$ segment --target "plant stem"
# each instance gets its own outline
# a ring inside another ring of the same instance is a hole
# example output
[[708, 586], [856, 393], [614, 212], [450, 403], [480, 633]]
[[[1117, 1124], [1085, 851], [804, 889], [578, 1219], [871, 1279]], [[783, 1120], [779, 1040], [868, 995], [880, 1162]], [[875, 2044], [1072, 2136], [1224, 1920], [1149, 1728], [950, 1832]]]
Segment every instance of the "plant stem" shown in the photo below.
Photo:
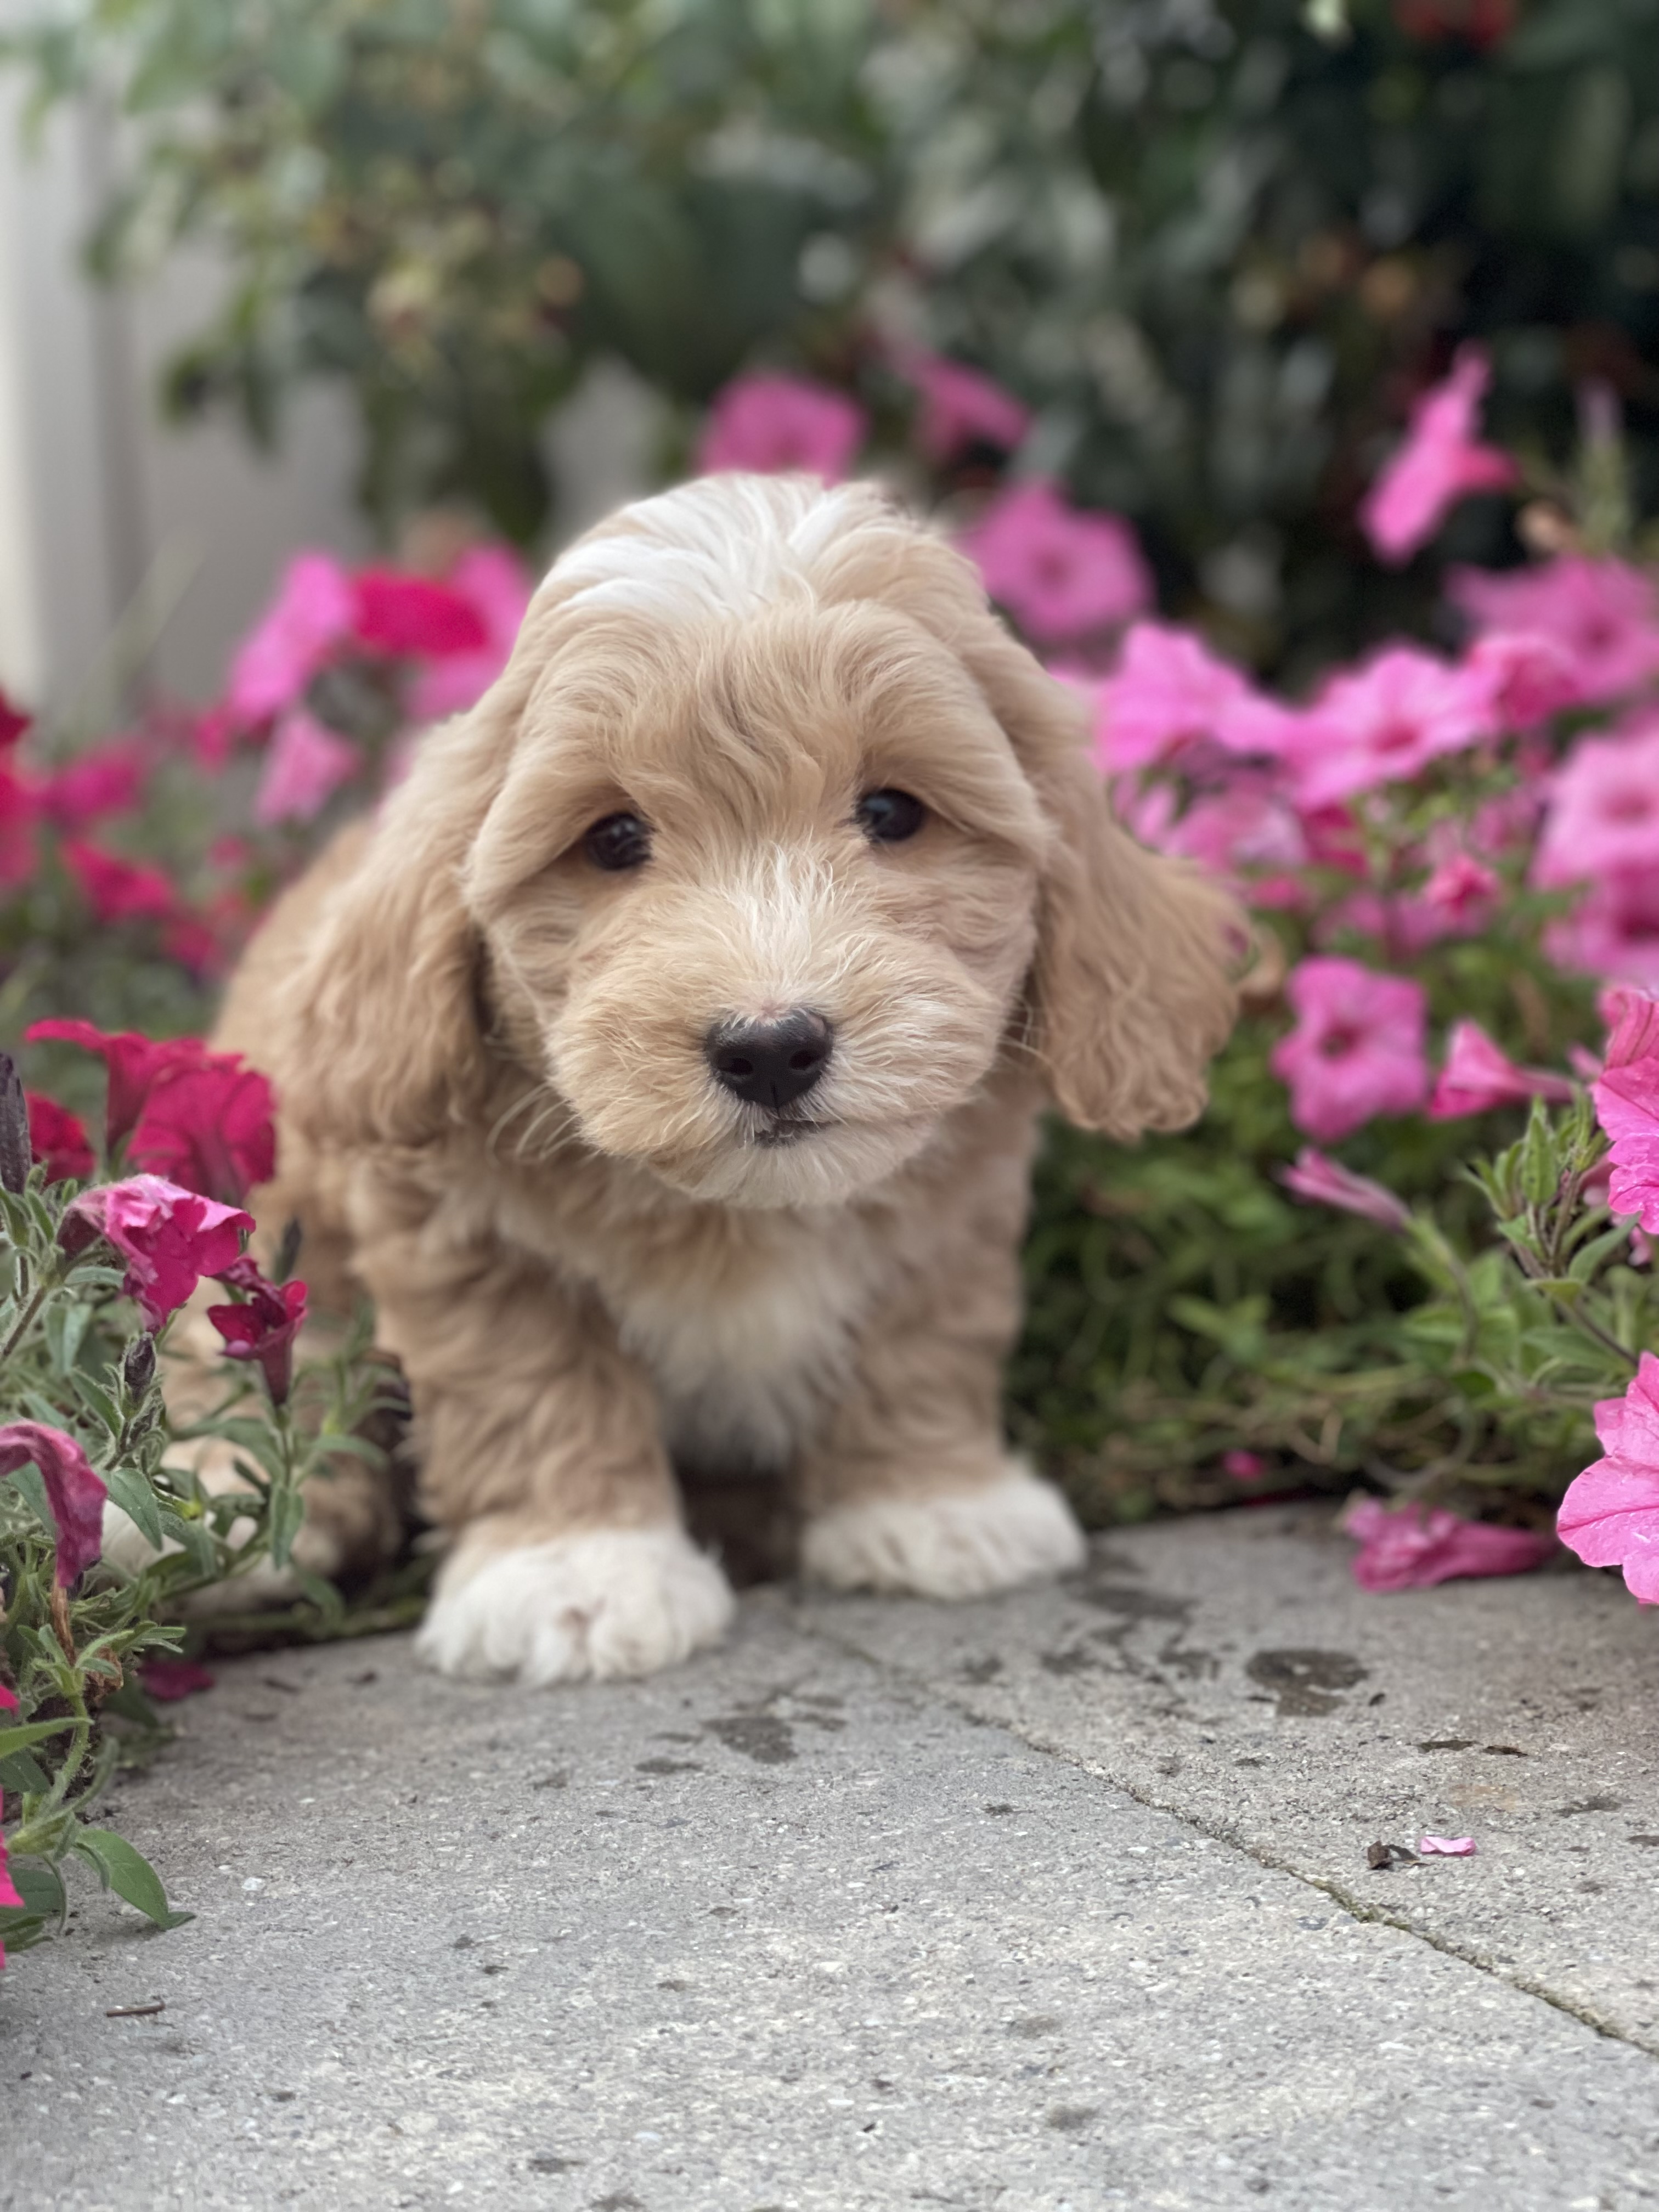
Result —
[[34, 1321], [51, 1292], [58, 1286], [56, 1278], [42, 1279], [32, 1295], [11, 1332], [0, 1349], [0, 1364], [9, 1359]]

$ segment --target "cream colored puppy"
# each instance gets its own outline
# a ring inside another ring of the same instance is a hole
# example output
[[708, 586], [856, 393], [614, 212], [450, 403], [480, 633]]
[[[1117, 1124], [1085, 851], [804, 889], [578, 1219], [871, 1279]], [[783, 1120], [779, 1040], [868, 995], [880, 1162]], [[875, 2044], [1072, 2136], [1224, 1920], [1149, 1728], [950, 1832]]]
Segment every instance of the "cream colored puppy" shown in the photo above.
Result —
[[1077, 1124], [1124, 1137], [1191, 1121], [1232, 1013], [1227, 902], [1185, 866], [1143, 852], [1113, 823], [1073, 701], [994, 618], [970, 565], [871, 487], [728, 476], [702, 480], [619, 513], [562, 556], [536, 596], [507, 670], [475, 710], [435, 732], [371, 830], [350, 831], [280, 905], [234, 982], [220, 1038], [272, 1075], [281, 1100], [281, 1179], [259, 1202], [267, 1222], [301, 1216], [313, 1289], [364, 1285], [413, 1389], [425, 1508], [453, 1536], [419, 1647], [443, 1671], [545, 1681], [654, 1670], [718, 1639], [732, 1610], [722, 1571], [686, 1536], [672, 1462], [769, 1469], [798, 1486], [804, 1571], [826, 1583], [961, 1598], [1076, 1566], [1083, 1545], [1067, 1506], [1004, 1448], [999, 1376], [1020, 1314], [1018, 1259], [1037, 1119], [1046, 1097]]

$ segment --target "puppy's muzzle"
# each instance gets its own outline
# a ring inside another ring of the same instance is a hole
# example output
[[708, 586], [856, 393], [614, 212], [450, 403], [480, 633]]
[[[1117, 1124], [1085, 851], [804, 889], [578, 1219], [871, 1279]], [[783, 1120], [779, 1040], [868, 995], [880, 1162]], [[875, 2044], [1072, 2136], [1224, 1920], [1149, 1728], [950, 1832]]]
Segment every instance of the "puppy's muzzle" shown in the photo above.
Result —
[[806, 1009], [798, 1008], [776, 1019], [760, 1022], [729, 1022], [715, 1025], [705, 1040], [705, 1054], [716, 1082], [740, 1100], [777, 1112], [802, 1097], [818, 1082], [831, 1057], [835, 1034], [827, 1019]]

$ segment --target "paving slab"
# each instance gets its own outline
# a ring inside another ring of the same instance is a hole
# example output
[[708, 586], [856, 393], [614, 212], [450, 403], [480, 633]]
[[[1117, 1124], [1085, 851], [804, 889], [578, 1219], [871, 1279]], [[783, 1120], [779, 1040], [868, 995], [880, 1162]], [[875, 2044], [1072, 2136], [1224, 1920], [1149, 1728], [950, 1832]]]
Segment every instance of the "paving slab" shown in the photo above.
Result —
[[[806, 1621], [969, 1711], [1007, 1727], [1259, 1857], [1320, 1884], [1352, 1910], [1379, 1913], [1645, 2047], [1659, 2052], [1659, 1614], [1634, 1605], [1620, 1578], [1571, 1564], [1530, 1576], [1381, 1595], [1358, 1590], [1349, 1570], [1353, 1550], [1327, 1508], [1248, 1510], [1117, 1534], [1094, 1547], [1089, 1572], [1067, 1584], [947, 1610], [864, 1601], [805, 1601]], [[1423, 1833], [1474, 1837], [1478, 1856], [1375, 1873], [1365, 1863], [1373, 1842], [1416, 1844]]]
[[[182, 1709], [183, 1739], [155, 1770], [122, 1786], [118, 1818], [198, 1918], [163, 1936], [94, 1895], [64, 1939], [19, 1956], [0, 1978], [0, 2207], [7, 2212], [127, 2212], [136, 2207], [428, 2207], [486, 2200], [507, 2212], [869, 2212], [932, 2203], [1010, 2212], [1279, 2205], [1299, 2212], [1395, 2212], [1420, 2207], [1618, 2212], [1659, 2199], [1659, 2063], [1520, 1984], [1520, 1975], [1373, 1917], [1347, 1851], [1378, 1799], [1343, 1809], [1341, 1788], [1386, 1793], [1393, 1827], [1431, 1802], [1368, 1768], [1378, 1716], [1407, 1695], [1388, 1615], [1319, 1599], [1327, 1549], [1301, 1526], [1240, 1518], [1112, 1540], [1074, 1590], [957, 1610], [750, 1594], [730, 1648], [653, 1682], [533, 1693], [441, 1683], [412, 1670], [406, 1638], [227, 1662], [216, 1691]], [[1573, 1652], [1603, 1692], [1588, 1723], [1607, 1728], [1637, 1644], [1589, 1578], [1546, 1596], [1533, 1632], [1579, 1627]], [[1248, 1671], [1259, 1650], [1344, 1650], [1369, 1670], [1320, 1712], [1286, 1715], [1281, 1677]], [[1446, 1733], [1519, 1729], [1484, 1674], [1464, 1673], [1435, 1711]], [[1502, 1585], [1435, 1618], [1472, 1668], [1480, 1636], [1508, 1662]], [[1413, 1913], [1507, 1863], [1483, 1807], [1483, 1857], [1407, 1875]], [[1274, 1609], [1297, 1565], [1317, 1631]], [[1565, 1838], [1601, 1817], [1526, 1812]], [[110, 2009], [159, 2000], [160, 2014], [111, 2020]], [[1419, 1754], [1439, 1779], [1462, 1754]], [[1604, 1906], [1575, 1888], [1564, 1918]]]

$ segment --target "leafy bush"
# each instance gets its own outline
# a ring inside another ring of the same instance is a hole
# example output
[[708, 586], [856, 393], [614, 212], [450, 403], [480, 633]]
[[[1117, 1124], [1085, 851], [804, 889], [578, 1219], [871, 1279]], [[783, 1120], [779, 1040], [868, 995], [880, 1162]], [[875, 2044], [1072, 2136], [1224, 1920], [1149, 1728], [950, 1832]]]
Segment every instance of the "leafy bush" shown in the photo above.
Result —
[[[364, 497], [386, 526], [436, 500], [469, 501], [521, 544], [542, 532], [553, 495], [541, 433], [595, 357], [622, 359], [665, 399], [665, 461], [695, 409], [744, 365], [794, 368], [849, 388], [885, 418], [903, 405], [894, 352], [927, 344], [990, 370], [1039, 412], [1038, 461], [1086, 504], [1129, 514], [1152, 556], [1164, 602], [1260, 666], [1306, 673], [1428, 612], [1432, 580], [1416, 568], [1379, 578], [1351, 526], [1356, 494], [1410, 400], [1466, 338], [1484, 340], [1496, 364], [1495, 420], [1508, 442], [1559, 468], [1571, 447], [1578, 387], [1595, 380], [1623, 397], [1642, 504], [1659, 500], [1659, 412], [1650, 366], [1659, 336], [1659, 18], [1645, 0], [1354, 0], [1348, 9], [1261, 0], [1166, 9], [1056, 0], [690, 0], [667, 10], [647, 0], [67, 0], [4, 40], [46, 96], [82, 82], [120, 85], [142, 152], [98, 241], [104, 267], [141, 266], [183, 235], [216, 240], [229, 269], [222, 310], [173, 364], [168, 391], [181, 412], [230, 399], [263, 437], [295, 379], [327, 375], [350, 386], [365, 430]], [[1500, 507], [1460, 519], [1463, 554], [1513, 558]]]

